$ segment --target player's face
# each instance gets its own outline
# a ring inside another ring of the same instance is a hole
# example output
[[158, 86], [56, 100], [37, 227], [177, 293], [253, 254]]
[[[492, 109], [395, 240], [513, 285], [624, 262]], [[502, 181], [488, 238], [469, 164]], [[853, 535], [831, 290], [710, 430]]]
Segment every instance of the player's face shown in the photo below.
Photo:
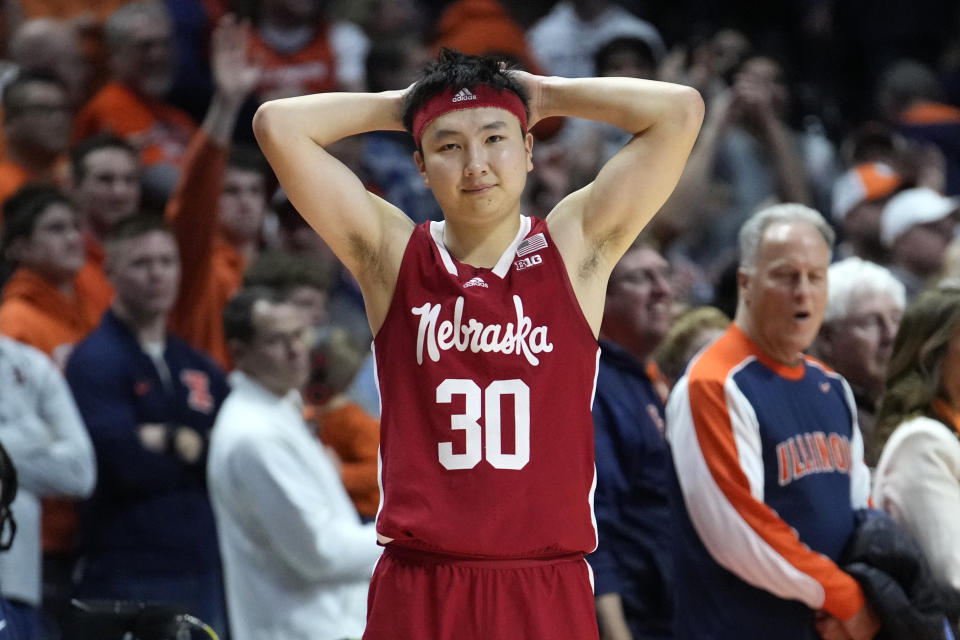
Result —
[[674, 297], [670, 277], [669, 263], [656, 251], [648, 247], [638, 247], [627, 252], [613, 270], [608, 288], [602, 328], [609, 338], [627, 347], [648, 351], [656, 347], [670, 327]]
[[765, 229], [759, 245], [754, 270], [739, 272], [740, 293], [746, 306], [753, 338], [763, 350], [779, 362], [795, 364], [800, 353], [809, 347], [819, 330], [826, 307], [827, 295], [827, 272], [830, 261], [830, 250], [825, 240], [813, 225], [804, 222], [775, 223]]
[[142, 318], [151, 318], [168, 313], [172, 308], [177, 296], [181, 273], [178, 249], [172, 234], [162, 231], [152, 231], [140, 236], [120, 241], [110, 249], [110, 258], [107, 265], [108, 273], [116, 291], [117, 301], [130, 312]]
[[508, 111], [498, 108], [486, 107], [449, 112], [437, 118], [426, 127], [421, 142], [422, 151], [415, 154], [417, 164], [426, 185], [431, 188], [447, 218], [460, 216], [473, 219], [517, 213], [527, 174], [532, 168], [532, 136], [522, 132], [518, 119]]
[[829, 345], [825, 357], [829, 357], [827, 364], [839, 372], [854, 386], [876, 394], [882, 389], [887, 364], [892, 353], [893, 344], [904, 311], [890, 293], [865, 289], [855, 294], [850, 303], [849, 313], [845, 318], [837, 320], [824, 329]]
[[253, 313], [254, 337], [250, 344], [243, 347], [237, 358], [237, 366], [276, 394], [284, 395], [293, 389], [299, 389], [306, 383], [309, 373], [308, 327], [306, 316], [300, 309], [289, 303], [275, 304], [262, 300], [254, 304]]

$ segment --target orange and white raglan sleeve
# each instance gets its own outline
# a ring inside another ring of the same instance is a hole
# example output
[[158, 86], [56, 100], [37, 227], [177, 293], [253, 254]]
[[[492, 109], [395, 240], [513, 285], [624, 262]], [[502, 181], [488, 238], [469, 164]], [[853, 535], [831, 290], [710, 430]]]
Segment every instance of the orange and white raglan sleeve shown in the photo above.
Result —
[[730, 376], [699, 376], [691, 369], [691, 378], [684, 377], [672, 391], [667, 407], [667, 433], [685, 506], [691, 521], [705, 547], [716, 562], [748, 583], [781, 598], [801, 601], [813, 610], [824, 610], [842, 621], [851, 618], [864, 604], [863, 594], [856, 581], [827, 557], [810, 549], [800, 540], [796, 531], [763, 502], [764, 472], [760, 433], [755, 411]]

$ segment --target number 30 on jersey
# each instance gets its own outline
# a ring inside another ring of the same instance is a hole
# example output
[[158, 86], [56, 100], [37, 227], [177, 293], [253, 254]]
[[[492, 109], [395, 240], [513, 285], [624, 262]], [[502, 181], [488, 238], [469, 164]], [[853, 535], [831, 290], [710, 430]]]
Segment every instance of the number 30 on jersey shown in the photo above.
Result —
[[[485, 449], [487, 462], [495, 468], [515, 470], [522, 469], [530, 460], [530, 400], [529, 387], [520, 379], [493, 381], [483, 390], [471, 379], [446, 379], [436, 389], [436, 400], [438, 404], [450, 404], [455, 396], [465, 397], [464, 413], [451, 415], [451, 430], [465, 430], [465, 453], [453, 453], [453, 443], [449, 441], [438, 443], [439, 462], [448, 470], [473, 469], [483, 458]], [[515, 435], [515, 453], [503, 453], [501, 437], [501, 400], [503, 396], [513, 396]], [[484, 428], [478, 423], [482, 416], [484, 421]]]

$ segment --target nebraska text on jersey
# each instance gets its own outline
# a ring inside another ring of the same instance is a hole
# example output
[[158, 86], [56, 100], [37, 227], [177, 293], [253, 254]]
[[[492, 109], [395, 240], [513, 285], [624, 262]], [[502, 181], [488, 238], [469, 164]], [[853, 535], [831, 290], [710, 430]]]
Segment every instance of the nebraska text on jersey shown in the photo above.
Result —
[[531, 319], [525, 316], [522, 301], [517, 294], [513, 298], [516, 314], [516, 323], [507, 323], [505, 330], [501, 324], [484, 324], [473, 318], [463, 319], [464, 297], [458, 297], [454, 306], [453, 319], [437, 323], [443, 305], [429, 303], [410, 309], [414, 316], [420, 316], [417, 341], [417, 362], [422, 365], [425, 342], [429, 358], [435, 362], [439, 361], [440, 351], [455, 349], [462, 352], [468, 349], [473, 352], [513, 354], [522, 354], [533, 367], [539, 365], [539, 359], [535, 354], [553, 351], [553, 344], [548, 341], [546, 325], [534, 327]]

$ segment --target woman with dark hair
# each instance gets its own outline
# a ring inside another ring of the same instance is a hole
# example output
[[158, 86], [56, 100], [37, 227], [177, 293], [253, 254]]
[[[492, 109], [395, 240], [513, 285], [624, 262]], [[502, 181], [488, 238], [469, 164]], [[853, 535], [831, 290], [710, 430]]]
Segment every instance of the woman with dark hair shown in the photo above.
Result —
[[[937, 288], [923, 293], [906, 312], [899, 330], [888, 367], [886, 391], [880, 402], [875, 439], [876, 451], [882, 451], [875, 475], [874, 498], [878, 506], [886, 511], [916, 539], [930, 562], [935, 578], [960, 596], [960, 478], [960, 288]], [[955, 613], [950, 621], [957, 624]]]

